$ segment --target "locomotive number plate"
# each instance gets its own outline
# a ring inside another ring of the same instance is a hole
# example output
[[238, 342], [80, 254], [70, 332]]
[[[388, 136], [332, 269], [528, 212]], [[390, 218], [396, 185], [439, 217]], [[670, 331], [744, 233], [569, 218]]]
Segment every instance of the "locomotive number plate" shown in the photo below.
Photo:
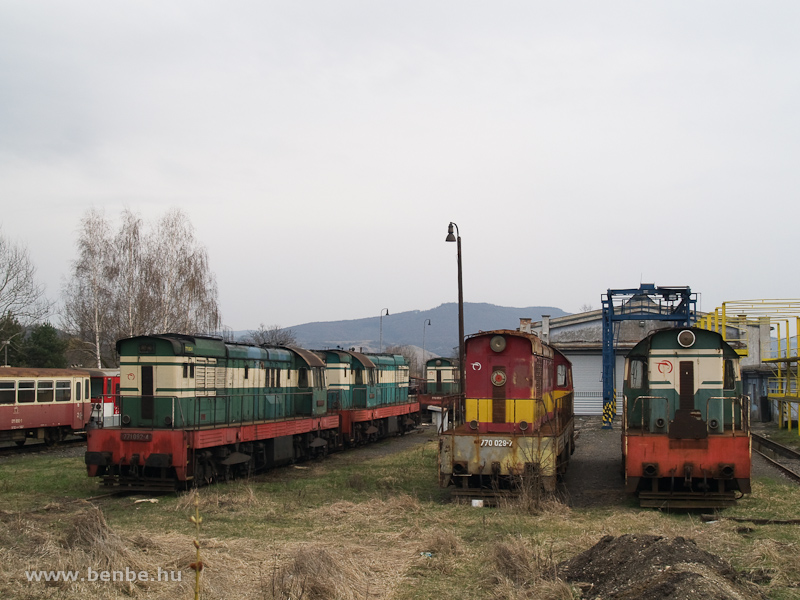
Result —
[[511, 447], [513, 444], [513, 440], [503, 439], [481, 439], [480, 447]]
[[148, 442], [152, 440], [152, 434], [150, 433], [126, 432], [122, 432], [120, 438], [123, 441], [135, 441]]

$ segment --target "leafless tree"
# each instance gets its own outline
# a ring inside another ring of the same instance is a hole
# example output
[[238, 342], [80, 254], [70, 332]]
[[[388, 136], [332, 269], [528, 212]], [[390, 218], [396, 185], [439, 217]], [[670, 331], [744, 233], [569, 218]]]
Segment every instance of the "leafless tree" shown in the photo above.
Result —
[[588, 303], [584, 303], [580, 308], [581, 312], [590, 312], [590, 311], [594, 310], [592, 305]]
[[62, 325], [82, 341], [87, 352], [91, 348], [97, 368], [103, 368], [103, 354], [108, 355], [107, 348], [110, 341], [110, 325], [113, 319], [112, 292], [111, 282], [112, 274], [111, 267], [112, 245], [110, 237], [110, 225], [103, 212], [96, 209], [90, 209], [81, 221], [81, 230], [77, 242], [79, 256], [73, 263], [74, 277], [64, 285], [64, 307]]
[[0, 317], [6, 317], [14, 319], [24, 326], [30, 325], [47, 316], [51, 308], [51, 303], [46, 299], [44, 287], [36, 281], [35, 274], [36, 270], [25, 247], [12, 242], [0, 233]]
[[152, 312], [152, 308], [149, 304], [149, 295], [145, 278], [146, 264], [145, 249], [142, 244], [143, 230], [143, 223], [141, 218], [126, 208], [122, 214], [120, 228], [113, 241], [114, 251], [111, 258], [110, 272], [115, 283], [114, 290], [114, 311], [116, 319], [116, 337], [130, 337], [140, 332], [148, 330], [147, 318]]
[[262, 322], [257, 330], [252, 330], [245, 340], [256, 345], [271, 345], [280, 346], [295, 345], [297, 342], [295, 332], [291, 329], [285, 329], [278, 325], [265, 326]]
[[221, 323], [217, 299], [216, 281], [210, 269], [206, 249], [196, 242], [193, 228], [186, 215], [180, 209], [171, 209], [161, 219], [156, 230], [149, 238], [148, 248], [150, 255], [147, 265], [147, 286], [151, 291], [155, 315], [158, 320], [154, 325], [158, 331], [199, 332], [217, 331]]
[[74, 262], [72, 278], [64, 285], [63, 326], [78, 339], [72, 345], [86, 349], [91, 348], [98, 367], [115, 363], [114, 343], [118, 338], [153, 333], [173, 332], [188, 333], [217, 333], [221, 323], [217, 299], [216, 279], [210, 269], [206, 249], [197, 242], [189, 219], [181, 210], [169, 210], [148, 235], [145, 231], [142, 220], [128, 209], [123, 212], [121, 225], [115, 237], [110, 234], [112, 228], [101, 212], [91, 209], [82, 221], [78, 242], [79, 258]]

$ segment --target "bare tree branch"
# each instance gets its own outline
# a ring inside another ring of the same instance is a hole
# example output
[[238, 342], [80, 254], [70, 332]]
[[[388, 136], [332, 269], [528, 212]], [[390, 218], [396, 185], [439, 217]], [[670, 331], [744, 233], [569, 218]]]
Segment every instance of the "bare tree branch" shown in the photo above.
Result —
[[296, 336], [293, 330], [283, 328], [279, 325], [273, 325], [266, 327], [262, 322], [257, 330], [250, 330], [250, 334], [245, 339], [246, 342], [253, 343], [257, 345], [268, 345], [281, 346], [294, 345], [297, 343]]
[[44, 287], [36, 281], [35, 274], [36, 270], [29, 257], [27, 249], [23, 246], [15, 244], [0, 234], [0, 316], [6, 316], [14, 318], [24, 326], [31, 325], [48, 315], [52, 306], [45, 296]]

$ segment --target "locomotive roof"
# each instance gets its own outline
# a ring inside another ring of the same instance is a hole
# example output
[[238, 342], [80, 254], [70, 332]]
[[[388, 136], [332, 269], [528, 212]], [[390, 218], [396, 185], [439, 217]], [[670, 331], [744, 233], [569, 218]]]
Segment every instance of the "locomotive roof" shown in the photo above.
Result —
[[[691, 326], [682, 326], [655, 330], [633, 347], [627, 356], [640, 356], [647, 355], [650, 349], [654, 347], [661, 349], [722, 349], [723, 355], [735, 358], [739, 356], [736, 352], [723, 338], [721, 334], [713, 331]], [[678, 343], [677, 334], [685, 330], [691, 330], [695, 335], [696, 342], [689, 348], [685, 348]]]
[[287, 348], [296, 353], [305, 360], [308, 365], [312, 367], [324, 367], [325, 363], [321, 360], [319, 356], [310, 351], [294, 346], [288, 346]]
[[196, 336], [172, 333], [138, 336], [122, 339], [117, 342], [117, 350], [120, 354], [122, 344], [139, 340], [161, 340], [169, 343], [175, 355], [208, 356], [220, 358], [227, 358], [280, 361], [288, 361], [293, 354], [298, 356], [311, 367], [323, 367], [324, 363], [313, 353], [304, 349], [293, 346], [270, 346], [266, 345], [258, 346], [251, 344], [232, 342], [224, 342], [221, 338], [206, 336]]
[[[200, 349], [203, 356], [222, 357], [226, 356], [225, 342], [220, 338], [205, 336], [197, 336], [174, 333], [165, 333], [163, 334], [143, 335], [126, 338], [117, 341], [116, 346], [118, 354], [121, 354], [121, 348], [123, 344], [137, 340], [145, 340], [152, 339], [165, 341], [172, 345], [173, 351], [175, 355], [196, 354], [195, 348]], [[192, 351], [188, 353], [185, 349], [186, 344], [192, 345]]]
[[542, 341], [536, 334], [523, 332], [516, 330], [501, 329], [501, 330], [480, 331], [477, 333], [467, 336], [467, 340], [479, 337], [496, 335], [511, 336], [527, 340], [531, 343], [533, 353], [537, 353], [537, 345], [541, 354], [546, 354], [543, 349], [547, 349], [560, 356], [566, 359], [562, 353], [553, 346]]
[[371, 359], [362, 353], [351, 350], [346, 350], [338, 348], [336, 349], [329, 349], [316, 352], [327, 353], [333, 353], [341, 356], [345, 355], [353, 357], [361, 363], [364, 367], [369, 368], [375, 368], [376, 366]]

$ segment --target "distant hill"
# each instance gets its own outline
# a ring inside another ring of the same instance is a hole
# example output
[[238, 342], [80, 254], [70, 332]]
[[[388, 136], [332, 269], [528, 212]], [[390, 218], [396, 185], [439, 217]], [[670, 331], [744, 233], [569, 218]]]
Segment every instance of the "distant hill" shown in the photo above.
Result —
[[[433, 309], [421, 311], [410, 311], [383, 316], [383, 347], [399, 345], [423, 347], [423, 323], [430, 318], [431, 324], [425, 328], [425, 350], [440, 356], [454, 356], [453, 350], [458, 344], [458, 303], [445, 303]], [[361, 319], [339, 321], [306, 323], [291, 327], [301, 348], [322, 349], [339, 347], [378, 351], [380, 342], [380, 318], [375, 316]], [[569, 314], [555, 307], [529, 307], [523, 308], [503, 307], [485, 303], [464, 303], [465, 331], [467, 335], [483, 330], [519, 328], [519, 318], [530, 318], [535, 321], [541, 320], [543, 314], [557, 317]], [[242, 335], [248, 332], [236, 332]]]

